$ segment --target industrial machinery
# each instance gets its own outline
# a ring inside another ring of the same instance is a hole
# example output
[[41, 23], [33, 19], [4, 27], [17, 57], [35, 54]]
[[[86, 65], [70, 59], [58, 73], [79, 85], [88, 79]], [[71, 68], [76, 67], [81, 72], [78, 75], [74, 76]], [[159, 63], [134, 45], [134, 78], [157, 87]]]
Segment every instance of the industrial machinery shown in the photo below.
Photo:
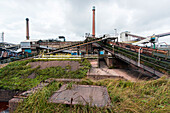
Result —
[[125, 31], [127, 32], [122, 32], [120, 35], [120, 40], [118, 41], [125, 43], [129, 43], [133, 45], [137, 45], [151, 43], [152, 44], [152, 48], [156, 49], [154, 48], [156, 48], [155, 44], [157, 43], [159, 38], [162, 37], [170, 35], [170, 32], [156, 35], [154, 33], [152, 36], [144, 37], [135, 35], [130, 33], [131, 32]]
[[59, 36], [59, 39], [63, 39], [64, 43], [66, 40], [64, 36], [63, 36]]
[[140, 41], [133, 43], [131, 44], [136, 45], [148, 43], [154, 44], [153, 45], [154, 50], [156, 48], [155, 43], [157, 43], [159, 38], [162, 37], [170, 35], [170, 32], [166, 33], [156, 35], [154, 33], [152, 36], [148, 36], [148, 37]]
[[120, 35], [120, 37], [119, 42], [128, 43], [134, 43], [144, 39], [146, 39], [146, 37], [144, 37], [132, 34], [128, 31], [124, 31], [126, 32], [122, 32]]

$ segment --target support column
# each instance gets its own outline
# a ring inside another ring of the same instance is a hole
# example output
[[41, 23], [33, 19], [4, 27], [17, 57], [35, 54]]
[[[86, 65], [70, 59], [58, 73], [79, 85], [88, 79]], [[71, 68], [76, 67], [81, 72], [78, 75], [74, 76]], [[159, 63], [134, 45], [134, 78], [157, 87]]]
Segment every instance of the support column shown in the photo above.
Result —
[[112, 66], [114, 66], [114, 55], [112, 53]]
[[88, 54], [88, 43], [86, 46], [86, 54]]
[[100, 49], [98, 49], [98, 68], [100, 68]]
[[108, 51], [105, 50], [104, 53], [106, 55], [108, 55]]
[[92, 46], [91, 50], [92, 48], [92, 54], [94, 54], [94, 48]]
[[100, 49], [98, 49], [98, 56], [100, 56]]
[[89, 48], [90, 52], [91, 55], [92, 53], [92, 43], [88, 45], [91, 47]]
[[79, 52], [80, 47], [77, 47], [77, 55], [80, 55], [80, 50]]

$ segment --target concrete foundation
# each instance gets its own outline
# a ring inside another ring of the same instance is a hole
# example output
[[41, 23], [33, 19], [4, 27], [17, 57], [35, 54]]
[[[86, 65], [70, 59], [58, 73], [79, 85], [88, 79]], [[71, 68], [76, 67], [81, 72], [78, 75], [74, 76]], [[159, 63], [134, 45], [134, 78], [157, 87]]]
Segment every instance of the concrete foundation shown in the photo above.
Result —
[[124, 78], [122, 76], [117, 73], [112, 69], [104, 68], [92, 68], [88, 71], [87, 76], [87, 77], [97, 80], [101, 79], [112, 78]]
[[0, 89], [0, 101], [7, 102], [11, 99], [14, 98], [12, 97], [16, 95], [21, 92], [19, 91], [8, 90]]
[[18, 107], [18, 103], [19, 105], [22, 101], [23, 102], [24, 99], [22, 98], [14, 98], [10, 100], [9, 103], [9, 109], [10, 113], [13, 113], [16, 109]]
[[21, 103], [24, 99], [33, 94], [40, 90], [44, 87], [48, 85], [50, 83], [40, 83], [40, 84], [33, 88], [20, 94], [17, 96], [16, 95], [14, 99], [13, 97], [10, 101], [9, 99], [9, 109], [10, 113], [13, 113], [16, 109], [19, 103]]
[[99, 67], [99, 63], [98, 59], [88, 59], [92, 67], [96, 68]]
[[113, 57], [105, 57], [104, 59], [108, 67], [112, 67], [113, 65], [113, 59], [114, 61]]
[[105, 57], [104, 60], [106, 63], [107, 67], [112, 67], [122, 69], [128, 69], [129, 68], [129, 64], [128, 64], [125, 62], [113, 56], [109, 56], [111, 57]]
[[88, 105], [86, 104], [93, 106], [102, 107], [106, 106], [110, 106], [111, 101], [110, 100], [106, 87], [99, 86], [85, 85], [72, 85], [71, 89], [67, 84], [65, 84], [57, 91], [53, 94], [49, 100], [50, 103], [54, 103], [71, 104], [75, 104]]

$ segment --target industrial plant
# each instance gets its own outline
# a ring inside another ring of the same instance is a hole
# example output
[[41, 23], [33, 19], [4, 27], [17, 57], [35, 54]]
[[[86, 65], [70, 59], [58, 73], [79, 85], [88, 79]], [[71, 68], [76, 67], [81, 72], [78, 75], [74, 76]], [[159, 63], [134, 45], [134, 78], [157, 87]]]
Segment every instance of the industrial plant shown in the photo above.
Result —
[[[164, 95], [169, 95], [168, 89], [170, 72], [170, 46], [165, 42], [159, 42], [159, 39], [166, 36], [170, 37], [170, 32], [158, 34], [148, 34], [148, 36], [139, 36], [138, 34], [127, 31], [122, 32], [118, 34], [116, 28], [114, 34], [102, 34], [99, 38], [96, 34], [96, 9], [93, 5], [91, 15], [92, 14], [92, 33], [85, 33], [84, 40], [82, 41], [67, 41], [68, 37], [61, 35], [58, 36], [54, 39], [31, 39], [29, 26], [31, 26], [30, 21], [35, 21], [32, 19], [26, 18], [26, 30], [26, 37], [18, 44], [9, 43], [4, 41], [5, 36], [5, 32], [2, 32], [2, 42], [0, 42], [0, 104], [4, 105], [1, 111], [8, 112], [22, 112], [23, 110], [26, 112], [51, 112], [90, 112], [94, 111], [109, 112], [144, 112], [155, 98], [159, 100], [158, 96], [152, 97], [160, 94], [156, 88], [160, 87], [159, 92], [163, 90], [166, 94]], [[158, 108], [152, 108], [162, 111], [169, 106], [167, 96], [154, 105]], [[129, 106], [136, 102], [138, 106], [134, 108]], [[123, 106], [123, 102], [127, 108], [126, 110], [118, 105]], [[119, 93], [126, 90], [127, 94]], [[142, 99], [137, 102], [137, 98]], [[149, 90], [150, 86], [154, 89]], [[161, 88], [165, 85], [164, 90]], [[129, 102], [127, 98], [131, 99]], [[126, 95], [123, 97], [120, 95]], [[34, 106], [39, 106], [34, 108]]]

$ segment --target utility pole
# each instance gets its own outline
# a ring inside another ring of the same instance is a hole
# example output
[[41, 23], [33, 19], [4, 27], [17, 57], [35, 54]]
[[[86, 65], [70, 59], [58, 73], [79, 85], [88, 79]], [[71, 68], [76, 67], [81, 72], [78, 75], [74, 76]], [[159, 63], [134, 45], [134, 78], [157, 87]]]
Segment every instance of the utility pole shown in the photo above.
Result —
[[141, 46], [138, 51], [138, 65], [140, 68], [140, 62], [141, 58], [140, 58]]
[[2, 42], [4, 42], [4, 32], [2, 32]]

